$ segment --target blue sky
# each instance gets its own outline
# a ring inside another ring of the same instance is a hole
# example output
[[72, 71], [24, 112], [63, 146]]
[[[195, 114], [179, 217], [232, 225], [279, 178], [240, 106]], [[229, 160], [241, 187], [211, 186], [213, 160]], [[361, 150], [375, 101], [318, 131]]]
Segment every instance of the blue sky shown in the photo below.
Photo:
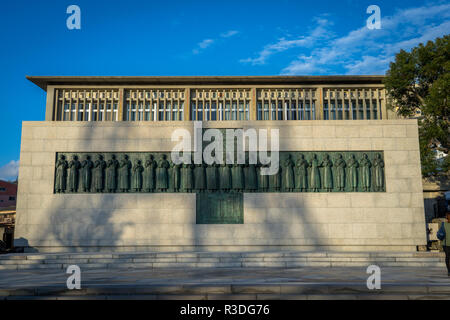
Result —
[[[39, 121], [44, 119], [45, 103], [45, 92], [24, 79], [26, 75], [262, 75], [281, 75], [384, 74], [396, 53], [401, 49], [408, 50], [418, 44], [450, 33], [450, 1], [381, 1], [377, 0], [363, 1], [350, 0], [336, 1], [232, 1], [160, 1], [138, 0], [116, 1], [73, 0], [69, 1], [54, 0], [2, 1], [0, 8], [0, 33], [1, 37], [0, 56], [0, 88], [2, 96], [0, 107], [0, 123], [3, 135], [0, 157], [0, 179], [12, 179], [17, 175], [22, 121]], [[81, 30], [70, 30], [66, 27], [67, 7], [74, 4], [81, 8]], [[381, 10], [381, 30], [368, 30], [366, 21], [370, 15], [365, 12], [369, 5], [378, 5]]]

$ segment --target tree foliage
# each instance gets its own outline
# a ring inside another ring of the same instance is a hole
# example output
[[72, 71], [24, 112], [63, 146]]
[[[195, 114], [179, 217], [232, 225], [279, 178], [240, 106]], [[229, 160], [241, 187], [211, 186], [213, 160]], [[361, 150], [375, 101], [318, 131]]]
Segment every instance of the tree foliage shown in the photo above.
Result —
[[402, 50], [396, 55], [395, 61], [391, 63], [384, 82], [390, 100], [389, 107], [394, 110], [402, 117], [412, 117], [417, 115], [419, 110], [419, 131], [422, 172], [425, 176], [433, 175], [440, 171], [449, 171], [449, 157], [439, 164], [435, 159], [433, 147], [441, 145], [440, 149], [448, 151], [450, 144], [450, 104], [450, 34], [429, 42], [425, 45], [421, 44], [414, 48], [409, 52]]

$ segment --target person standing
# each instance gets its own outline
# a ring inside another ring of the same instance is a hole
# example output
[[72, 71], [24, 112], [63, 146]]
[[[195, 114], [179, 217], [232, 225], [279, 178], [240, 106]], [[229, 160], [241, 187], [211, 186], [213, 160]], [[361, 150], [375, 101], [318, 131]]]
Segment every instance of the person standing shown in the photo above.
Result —
[[449, 210], [446, 214], [446, 216], [447, 222], [443, 222], [437, 234], [437, 238], [442, 241], [443, 241], [443, 249], [445, 253], [445, 261], [448, 273], [449, 278], [450, 276], [450, 212]]

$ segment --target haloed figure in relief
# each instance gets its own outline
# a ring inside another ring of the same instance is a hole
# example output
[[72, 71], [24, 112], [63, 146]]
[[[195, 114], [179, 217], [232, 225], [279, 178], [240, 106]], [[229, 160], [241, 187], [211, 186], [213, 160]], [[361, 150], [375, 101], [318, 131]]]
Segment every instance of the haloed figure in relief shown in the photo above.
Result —
[[288, 156], [284, 164], [284, 171], [283, 176], [284, 186], [283, 186], [286, 191], [290, 192], [294, 191], [295, 186], [294, 183], [294, 169], [293, 169], [295, 165], [291, 157], [291, 154], [288, 154]]
[[170, 165], [165, 154], [162, 154], [160, 158], [157, 169], [156, 170], [156, 187], [159, 192], [166, 192], [168, 188], [168, 169]]
[[92, 169], [94, 165], [89, 155], [86, 155], [85, 159], [82, 163], [82, 171], [81, 169], [82, 177], [82, 188], [83, 192], [89, 192], [91, 188], [92, 174]]
[[376, 191], [381, 191], [383, 190], [384, 182], [384, 162], [380, 154], [377, 154], [373, 164], [375, 171], [374, 169], [375, 177], [374, 176], [375, 180]]
[[305, 159], [303, 154], [301, 154], [299, 159], [297, 160], [296, 167], [296, 188], [302, 192], [306, 191], [308, 187], [307, 178], [307, 173], [308, 163]]
[[192, 192], [194, 188], [193, 173], [193, 171], [194, 165], [190, 163], [183, 163], [181, 169], [181, 190], [188, 193]]
[[217, 191], [218, 187], [218, 180], [219, 176], [218, 169], [218, 164], [214, 162], [210, 165], [206, 167], [206, 179], [207, 191], [209, 192], [213, 192]]
[[231, 179], [231, 165], [224, 162], [224, 163], [220, 165], [219, 171], [220, 189], [225, 192], [229, 192], [231, 188], [232, 184]]
[[310, 162], [309, 165], [311, 167], [310, 176], [310, 188], [311, 188], [313, 192], [318, 192], [321, 187], [321, 182], [319, 166], [320, 166], [319, 161], [316, 154], [314, 154], [313, 157]]
[[119, 165], [119, 163], [116, 159], [116, 157], [113, 153], [107, 163], [106, 174], [106, 188], [108, 192], [112, 193], [116, 191], [117, 187], [117, 169]]
[[178, 164], [172, 163], [171, 168], [172, 166], [172, 183], [174, 191], [175, 192], [179, 192], [180, 188], [181, 178], [181, 170], [182, 164]]
[[97, 159], [95, 162], [94, 167], [94, 188], [96, 192], [102, 192], [104, 188], [104, 171], [106, 166], [106, 162], [103, 160], [103, 156], [100, 154], [98, 154]]
[[119, 188], [121, 192], [128, 192], [130, 188], [130, 170], [132, 165], [130, 159], [129, 161], [128, 155], [124, 155], [119, 165]]
[[367, 154], [363, 154], [363, 157], [360, 162], [361, 172], [361, 179], [363, 191], [367, 191], [366, 192], [370, 190], [371, 182], [371, 170], [370, 170], [372, 165], [369, 159]]
[[244, 178], [243, 165], [238, 163], [237, 163], [233, 165], [232, 170], [232, 187], [234, 191], [238, 192], [242, 192], [244, 188]]
[[269, 176], [265, 174], [261, 174], [262, 169], [268, 170], [269, 169], [269, 165], [260, 163], [258, 166], [259, 170], [258, 169], [259, 187], [260, 191], [265, 192], [267, 192], [269, 188]]
[[357, 191], [358, 183], [358, 169], [359, 165], [357, 160], [356, 159], [354, 154], [352, 154], [347, 164], [348, 170], [349, 179], [351, 188], [353, 192], [356, 192]]
[[69, 192], [77, 192], [78, 188], [79, 174], [79, 170], [81, 166], [80, 161], [79, 163], [77, 155], [73, 155], [71, 160], [68, 165], [68, 186]]
[[343, 157], [340, 153], [335, 161], [334, 166], [336, 169], [336, 181], [337, 187], [339, 191], [344, 191], [345, 189], [345, 173], [346, 163]]
[[59, 159], [56, 164], [55, 189], [55, 191], [59, 193], [64, 192], [65, 192], [66, 188], [66, 183], [67, 169], [68, 165], [64, 155], [60, 155]]
[[256, 191], [258, 187], [257, 176], [257, 172], [256, 165], [251, 163], [250, 162], [248, 154], [247, 154], [246, 158], [246, 162], [244, 171], [244, 175], [245, 179], [244, 180], [245, 190], [248, 192], [254, 192]]
[[141, 160], [136, 160], [133, 169], [133, 189], [135, 192], [139, 192], [142, 190], [143, 180], [142, 174], [144, 170]]
[[278, 167], [278, 171], [275, 173], [269, 176], [269, 183], [271, 188], [276, 191], [280, 191], [280, 181], [281, 171], [281, 167]]
[[147, 155], [146, 158], [144, 165], [144, 190], [147, 192], [153, 192], [155, 188], [155, 172], [157, 165], [156, 161], [154, 159], [153, 155]]
[[328, 154], [327, 155], [326, 153], [325, 158], [321, 164], [321, 167], [323, 167], [323, 185], [325, 189], [326, 192], [331, 192], [333, 188], [333, 183], [332, 168], [333, 164]]
[[195, 165], [194, 172], [194, 182], [195, 182], [194, 186], [196, 191], [199, 192], [204, 192], [206, 189], [206, 180], [205, 169], [205, 165], [202, 161], [202, 163]]

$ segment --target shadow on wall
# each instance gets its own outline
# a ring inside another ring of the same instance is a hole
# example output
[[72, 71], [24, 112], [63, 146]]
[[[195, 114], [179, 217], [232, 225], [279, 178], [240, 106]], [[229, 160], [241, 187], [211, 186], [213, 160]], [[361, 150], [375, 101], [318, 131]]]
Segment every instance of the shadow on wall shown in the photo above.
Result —
[[[42, 198], [40, 212], [33, 212], [33, 209], [28, 209], [28, 215], [41, 214], [41, 224], [27, 225], [27, 231], [30, 235], [29, 239], [15, 239], [15, 247], [24, 247], [25, 252], [47, 251], [51, 252], [66, 251], [98, 251], [98, 245], [106, 248], [124, 245], [121, 235], [132, 222], [127, 222], [121, 211], [123, 203], [113, 194], [74, 194], [54, 193], [51, 189], [51, 193]], [[91, 152], [100, 144], [106, 143], [103, 138], [113, 142], [121, 138], [117, 130], [107, 130], [109, 136], [104, 136], [106, 127], [113, 127], [114, 123], [83, 123], [83, 127], [79, 128], [80, 136], [76, 138], [78, 143], [82, 144], [77, 151], [84, 152]], [[30, 247], [30, 243], [38, 248], [38, 249]], [[94, 143], [96, 139], [100, 139], [99, 143]], [[79, 186], [82, 180], [79, 178]], [[122, 197], [128, 195], [117, 195]]]

